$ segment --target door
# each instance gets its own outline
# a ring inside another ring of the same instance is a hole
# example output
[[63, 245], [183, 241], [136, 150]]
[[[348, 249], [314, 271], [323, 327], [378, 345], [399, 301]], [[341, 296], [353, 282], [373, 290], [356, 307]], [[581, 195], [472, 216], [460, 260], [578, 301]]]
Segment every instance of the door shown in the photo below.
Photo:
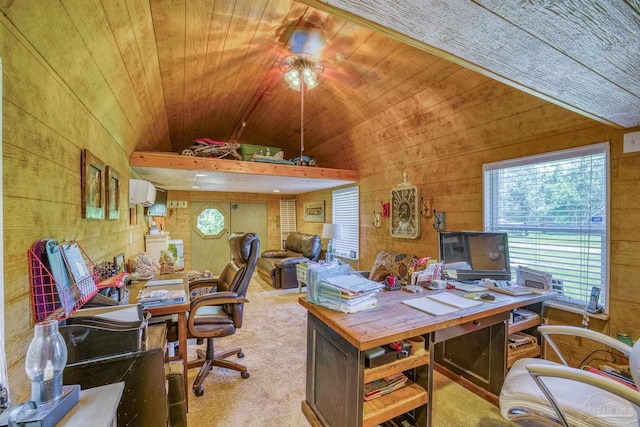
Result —
[[266, 242], [267, 234], [267, 205], [259, 203], [224, 203], [202, 202], [191, 202], [191, 231], [192, 269], [197, 270], [209, 270], [216, 274], [220, 273], [231, 257], [228, 240], [231, 232], [256, 232], [259, 236], [261, 243]]

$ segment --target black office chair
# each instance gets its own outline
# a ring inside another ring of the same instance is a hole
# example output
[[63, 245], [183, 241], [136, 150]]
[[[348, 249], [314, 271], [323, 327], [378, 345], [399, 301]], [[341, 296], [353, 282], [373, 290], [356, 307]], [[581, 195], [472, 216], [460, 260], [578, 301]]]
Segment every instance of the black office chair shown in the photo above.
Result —
[[211, 292], [192, 298], [188, 321], [188, 338], [207, 339], [206, 352], [198, 349], [198, 359], [187, 363], [189, 369], [200, 366], [200, 370], [193, 384], [193, 391], [197, 397], [204, 395], [203, 381], [214, 365], [239, 371], [242, 378], [248, 378], [249, 374], [245, 366], [225, 359], [234, 354], [239, 358], [245, 357], [240, 348], [234, 348], [219, 354], [214, 353], [214, 339], [231, 335], [242, 326], [244, 302], [249, 302], [246, 298], [247, 290], [258, 259], [260, 248], [259, 236], [255, 233], [233, 233], [229, 239], [232, 259], [225, 267], [219, 276], [210, 278], [196, 279], [190, 283], [190, 291], [199, 288], [213, 288]]

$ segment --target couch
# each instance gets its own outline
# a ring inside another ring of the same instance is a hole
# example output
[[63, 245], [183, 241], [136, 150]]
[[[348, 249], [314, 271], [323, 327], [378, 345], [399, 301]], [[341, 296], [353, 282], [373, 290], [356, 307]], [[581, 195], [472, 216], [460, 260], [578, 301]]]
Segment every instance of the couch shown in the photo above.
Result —
[[321, 243], [320, 236], [307, 234], [296, 232], [291, 232], [286, 239], [284, 249], [270, 250], [264, 251], [258, 259], [257, 268], [260, 277], [275, 288], [281, 288], [285, 289], [298, 287], [296, 272], [296, 267], [299, 262], [317, 261], [322, 248]]

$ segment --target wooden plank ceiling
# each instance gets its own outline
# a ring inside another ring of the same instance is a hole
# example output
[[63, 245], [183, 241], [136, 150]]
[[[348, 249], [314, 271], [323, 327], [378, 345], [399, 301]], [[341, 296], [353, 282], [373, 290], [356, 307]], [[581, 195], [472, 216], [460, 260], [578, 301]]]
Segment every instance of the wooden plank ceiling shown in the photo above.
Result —
[[[365, 119], [375, 116], [420, 92], [437, 94], [441, 80], [467, 67], [612, 126], [640, 127], [640, 42], [639, 1], [605, 2], [594, 0], [551, 1], [441, 0], [303, 0], [188, 0], [54, 1], [14, 0], [0, 2], [5, 19], [12, 20], [54, 71], [129, 155], [135, 151], [181, 152], [199, 138], [283, 148], [287, 160], [301, 154], [301, 93], [286, 87], [280, 65], [286, 57], [305, 53], [324, 67], [319, 86], [304, 93], [304, 153], [322, 153], [319, 146], [337, 135], [347, 135]], [[331, 158], [321, 158], [320, 166], [330, 167]]]
[[[372, 116], [413, 92], [434, 84], [424, 80], [424, 70], [437, 61], [427, 50], [469, 66], [522, 89], [608, 124], [624, 127], [640, 126], [640, 42], [640, 19], [635, 2], [602, 3], [595, 0], [576, 0], [569, 2], [506, 2], [490, 0], [444, 2], [419, 0], [397, 1], [334, 0], [305, 2], [333, 12], [332, 5], [370, 20], [366, 27], [351, 23], [353, 15], [321, 11], [302, 3], [282, 0], [223, 1], [166, 1], [152, 0], [150, 9], [155, 32], [172, 148], [177, 153], [199, 137], [284, 148], [287, 159], [300, 153], [300, 93], [287, 88], [279, 66], [285, 57], [301, 51], [314, 56], [325, 68], [320, 85], [307, 93], [305, 101], [304, 142], [308, 151], [327, 140], [356, 126], [362, 118]], [[422, 51], [372, 30], [380, 25], [412, 38]], [[305, 36], [309, 43], [300, 47]]]

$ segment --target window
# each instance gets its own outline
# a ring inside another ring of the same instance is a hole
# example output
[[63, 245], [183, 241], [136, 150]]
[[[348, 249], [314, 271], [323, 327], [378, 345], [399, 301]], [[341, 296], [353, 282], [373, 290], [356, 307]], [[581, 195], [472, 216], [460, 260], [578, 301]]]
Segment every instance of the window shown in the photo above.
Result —
[[290, 232], [294, 232], [297, 230], [296, 219], [296, 199], [289, 199], [285, 200], [280, 200], [280, 217], [281, 239], [281, 248], [284, 249], [286, 240]]
[[228, 227], [227, 223], [228, 219], [224, 212], [216, 207], [208, 206], [200, 210], [195, 217], [195, 231], [203, 238], [218, 238], [224, 235]]
[[334, 224], [342, 224], [343, 228], [343, 238], [335, 240], [336, 252], [339, 256], [351, 259], [358, 259], [359, 255], [359, 187], [355, 186], [347, 188], [333, 191], [332, 196], [333, 201], [332, 208], [332, 220]]
[[484, 225], [486, 231], [508, 231], [511, 268], [512, 272], [520, 265], [551, 273], [554, 279], [562, 280], [563, 290], [562, 300], [583, 307], [588, 301], [592, 287], [601, 287], [601, 303], [606, 307], [608, 276], [608, 227], [609, 145], [605, 143], [586, 147], [490, 164], [484, 166]]

